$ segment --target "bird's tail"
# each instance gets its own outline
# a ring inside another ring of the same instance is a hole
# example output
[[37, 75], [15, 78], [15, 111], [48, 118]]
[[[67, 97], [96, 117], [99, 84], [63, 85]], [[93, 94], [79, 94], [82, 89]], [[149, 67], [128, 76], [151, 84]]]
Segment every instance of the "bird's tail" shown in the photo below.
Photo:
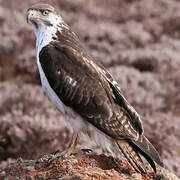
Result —
[[129, 142], [125, 140], [118, 140], [117, 143], [120, 149], [129, 162], [137, 172], [144, 173], [146, 173], [146, 170], [143, 162], [139, 154], [140, 153], [149, 163], [153, 169], [156, 174], [156, 166], [154, 162], [154, 161], [158, 164], [163, 167], [163, 165], [162, 161], [161, 161], [158, 153], [153, 146], [148, 140], [145, 136], [141, 136], [138, 141], [133, 141]]
[[128, 161], [136, 171], [140, 173], [143, 172], [141, 173], [146, 173], [146, 170], [143, 163], [141, 157], [140, 159], [140, 155], [139, 155], [137, 150], [129, 144], [130, 143], [125, 140], [118, 140], [117, 143], [120, 149], [124, 155], [127, 159]]

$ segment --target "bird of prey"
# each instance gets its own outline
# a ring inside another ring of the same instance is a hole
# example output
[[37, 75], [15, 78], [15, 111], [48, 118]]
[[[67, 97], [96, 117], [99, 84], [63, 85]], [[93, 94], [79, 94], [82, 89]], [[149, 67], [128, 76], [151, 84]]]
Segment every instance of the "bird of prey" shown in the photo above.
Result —
[[63, 113], [67, 123], [71, 126], [74, 132], [71, 145], [67, 151], [66, 149], [66, 154], [71, 153], [75, 146], [78, 135], [85, 134], [101, 146], [102, 149], [112, 153], [114, 148], [118, 148], [119, 152], [122, 152], [134, 169], [139, 172], [146, 173], [146, 170], [140, 155], [144, 156], [156, 173], [156, 167], [155, 162], [161, 166], [164, 166], [157, 152], [153, 146], [143, 134], [143, 126], [139, 115], [123, 96], [119, 86], [105, 68], [97, 64], [93, 57], [89, 54], [81, 43], [77, 36], [63, 20], [62, 18], [51, 5], [45, 4], [37, 4], [29, 8], [27, 14], [27, 22], [33, 26], [36, 38], [36, 47], [37, 63], [43, 88], [54, 105]]

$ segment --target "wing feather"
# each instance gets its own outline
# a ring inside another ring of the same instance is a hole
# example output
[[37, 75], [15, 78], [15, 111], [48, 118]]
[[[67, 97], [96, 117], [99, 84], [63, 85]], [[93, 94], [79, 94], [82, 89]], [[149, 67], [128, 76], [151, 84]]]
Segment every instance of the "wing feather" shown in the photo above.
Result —
[[[104, 75], [101, 71], [106, 72], [101, 67], [97, 65], [86, 56], [86, 53], [82, 54], [71, 46], [63, 45], [57, 43], [53, 43], [43, 48], [40, 54], [40, 62], [44, 70], [50, 85], [55, 91], [57, 95], [65, 105], [69, 106], [72, 108], [88, 121], [105, 133], [114, 138], [119, 139], [129, 139], [136, 140], [139, 136], [140, 129], [134, 125], [133, 121], [130, 121], [131, 117], [130, 111], [125, 105], [125, 101], [122, 101], [121, 97], [119, 92], [117, 93], [111, 84]], [[74, 86], [68, 81], [69, 77], [75, 82], [76, 86]], [[59, 70], [62, 73], [58, 74]]]

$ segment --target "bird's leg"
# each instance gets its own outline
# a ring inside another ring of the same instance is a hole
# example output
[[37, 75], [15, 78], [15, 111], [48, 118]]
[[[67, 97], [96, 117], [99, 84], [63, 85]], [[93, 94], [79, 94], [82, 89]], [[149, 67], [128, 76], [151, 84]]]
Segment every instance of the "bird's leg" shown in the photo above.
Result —
[[68, 156], [70, 156], [74, 151], [77, 144], [78, 134], [77, 133], [73, 133], [73, 135], [69, 146], [67, 150], [66, 151], [65, 155]]
[[77, 133], [73, 133], [73, 135], [69, 146], [68, 149], [65, 150], [60, 152], [59, 150], [54, 153], [53, 154], [51, 158], [50, 159], [50, 160], [54, 159], [58, 157], [67, 157], [71, 155], [75, 150], [75, 149], [77, 142], [78, 134]]

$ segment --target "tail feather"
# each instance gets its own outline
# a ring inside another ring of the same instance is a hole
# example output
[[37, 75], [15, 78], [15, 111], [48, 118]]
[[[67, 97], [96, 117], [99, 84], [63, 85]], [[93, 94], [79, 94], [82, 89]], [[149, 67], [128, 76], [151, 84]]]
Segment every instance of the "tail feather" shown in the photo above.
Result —
[[131, 146], [129, 144], [126, 140], [118, 140], [117, 143], [120, 149], [124, 155], [127, 159], [128, 161], [137, 172], [142, 173], [146, 173], [146, 170], [144, 166], [143, 162], [138, 153], [136, 150], [137, 149], [135, 149]]
[[139, 140], [137, 141], [132, 141], [130, 144], [134, 145], [138, 150], [146, 159], [151, 165], [151, 161], [155, 161], [156, 163], [162, 167], [164, 166], [162, 160], [161, 160], [159, 155], [155, 148], [154, 147], [145, 136], [140, 136]]
[[138, 141], [132, 141], [130, 142], [126, 140], [118, 140], [117, 143], [120, 149], [125, 156], [129, 162], [137, 172], [144, 173], [146, 173], [146, 170], [143, 162], [139, 154], [139, 152], [142, 156], [146, 157], [145, 158], [149, 163], [153, 169], [156, 174], [156, 166], [154, 162], [154, 161], [158, 164], [163, 167], [163, 165], [162, 161], [161, 161], [158, 153], [153, 146], [148, 140], [145, 136], [141, 136]]

